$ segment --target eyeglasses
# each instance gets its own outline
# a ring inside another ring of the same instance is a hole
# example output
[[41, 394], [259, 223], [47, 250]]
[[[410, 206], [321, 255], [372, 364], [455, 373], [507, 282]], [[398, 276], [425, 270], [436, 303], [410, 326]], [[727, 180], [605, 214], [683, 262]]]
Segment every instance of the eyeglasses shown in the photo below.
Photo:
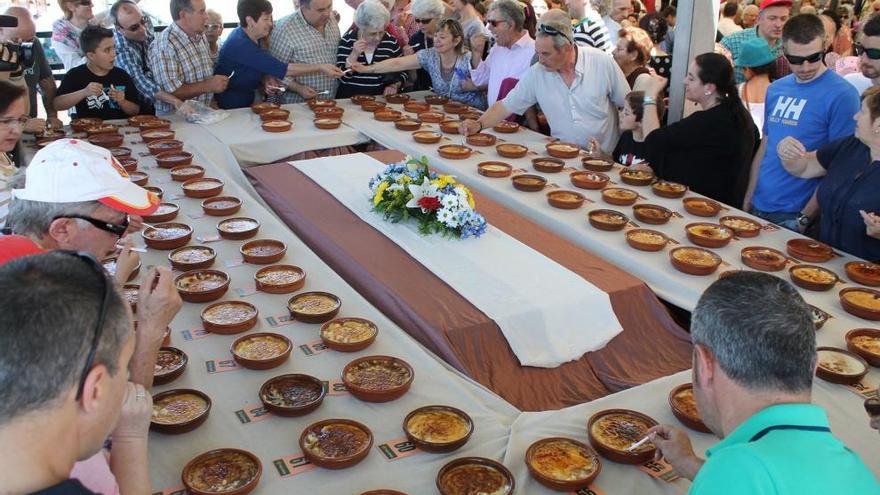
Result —
[[29, 117], [25, 116], [17, 117], [0, 118], [0, 128], [8, 129], [16, 125], [22, 129], [29, 121]]
[[854, 52], [858, 56], [865, 54], [870, 60], [880, 60], [880, 49], [872, 48], [866, 48], [860, 44], [853, 44]]
[[492, 19], [487, 19], [486, 22], [487, 25], [491, 25], [493, 27], [497, 27], [499, 23], [505, 22], [504, 20]]
[[429, 24], [435, 19], [431, 18], [414, 18], [414, 22], [418, 24]]
[[93, 2], [90, 0], [82, 0], [77, 3], [80, 6], [87, 7], [91, 7], [93, 6]]
[[801, 65], [805, 63], [814, 63], [818, 62], [822, 59], [824, 52], [820, 51], [806, 56], [799, 56], [791, 55], [786, 53], [784, 56], [788, 61], [790, 65]]
[[561, 36], [567, 39], [570, 43], [574, 40], [565, 32], [550, 25], [544, 24], [538, 25], [538, 32], [544, 34], [552, 36]]
[[139, 30], [142, 26], [145, 27], [147, 23], [146, 18], [142, 17], [138, 22], [128, 27], [123, 28], [130, 32], [135, 32]]
[[108, 282], [107, 273], [101, 264], [93, 257], [87, 253], [70, 251], [59, 250], [60, 253], [74, 257], [89, 265], [101, 280], [103, 291], [103, 296], [99, 307], [98, 316], [92, 336], [92, 340], [85, 364], [82, 371], [79, 382], [76, 395], [76, 400], [79, 400], [83, 395], [86, 378], [94, 363], [94, 359], [103, 330], [108, 302], [114, 285]]
[[216, 23], [210, 23], [205, 25], [205, 29], [209, 31], [213, 31], [222, 29], [222, 24]]
[[129, 222], [127, 215], [121, 224], [117, 224], [96, 219], [91, 217], [80, 215], [63, 215], [53, 218], [53, 221], [60, 218], [80, 219], [85, 221], [97, 228], [104, 231], [109, 232], [121, 238], [125, 233], [128, 228]]

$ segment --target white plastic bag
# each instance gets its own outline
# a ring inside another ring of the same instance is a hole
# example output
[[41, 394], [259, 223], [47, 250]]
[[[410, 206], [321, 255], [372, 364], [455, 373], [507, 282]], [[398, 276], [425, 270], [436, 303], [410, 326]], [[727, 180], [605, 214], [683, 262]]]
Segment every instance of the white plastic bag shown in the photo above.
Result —
[[222, 110], [216, 110], [196, 100], [192, 99], [183, 103], [177, 110], [178, 114], [184, 116], [187, 122], [209, 125], [224, 120], [229, 116], [229, 112]]

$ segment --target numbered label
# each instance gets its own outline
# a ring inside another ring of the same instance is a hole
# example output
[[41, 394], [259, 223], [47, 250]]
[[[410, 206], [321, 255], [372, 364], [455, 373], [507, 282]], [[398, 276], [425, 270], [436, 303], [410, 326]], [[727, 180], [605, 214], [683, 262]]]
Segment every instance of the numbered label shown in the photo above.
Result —
[[267, 323], [273, 328], [290, 325], [294, 323], [294, 321], [290, 314], [281, 314], [283, 315], [270, 316], [266, 318]]
[[208, 373], [212, 374], [237, 370], [241, 369], [234, 359], [228, 358], [222, 358], [218, 359], [207, 360], [205, 364]]
[[257, 292], [255, 285], [249, 285], [247, 286], [234, 288], [233, 290], [238, 296], [244, 298], [256, 294]]
[[314, 356], [320, 354], [329, 350], [323, 342], [322, 340], [318, 339], [318, 340], [304, 344], [299, 346], [299, 348], [305, 355], [309, 357]]
[[388, 461], [393, 461], [414, 455], [423, 452], [404, 437], [381, 444], [376, 447]]
[[323, 381], [324, 390], [328, 396], [335, 396], [348, 395], [349, 393], [344, 383], [340, 380], [332, 380], [328, 381]]
[[274, 460], [273, 465], [281, 478], [286, 478], [307, 472], [315, 468], [316, 466], [310, 463], [300, 452], [280, 459]]
[[256, 404], [254, 405], [247, 405], [242, 409], [234, 412], [237, 418], [242, 424], [247, 424], [259, 422], [269, 418], [273, 415], [261, 404]]
[[672, 467], [666, 461], [662, 459], [658, 461], [650, 461], [642, 465], [638, 466], [639, 469], [653, 477], [667, 482], [671, 482], [679, 478]]
[[847, 388], [860, 396], [865, 399], [878, 397], [878, 386], [868, 381], [867, 378], [864, 378], [854, 384], [846, 386]]
[[207, 337], [211, 335], [209, 332], [200, 327], [198, 328], [192, 328], [181, 331], [181, 334], [184, 340], [184, 341], [188, 341], [199, 340]]
[[[201, 243], [210, 243], [220, 241], [221, 237], [217, 233], [212, 235], [200, 235], [195, 238]], [[181, 199], [179, 198], [171, 198], [174, 199]]]
[[228, 268], [230, 268], [240, 266], [244, 264], [244, 259], [240, 256], [236, 256], [232, 258], [224, 261], [224, 266]]
[[605, 495], [605, 493], [599, 488], [591, 484], [589, 487], [581, 489], [575, 492], [570, 492], [576, 495]]

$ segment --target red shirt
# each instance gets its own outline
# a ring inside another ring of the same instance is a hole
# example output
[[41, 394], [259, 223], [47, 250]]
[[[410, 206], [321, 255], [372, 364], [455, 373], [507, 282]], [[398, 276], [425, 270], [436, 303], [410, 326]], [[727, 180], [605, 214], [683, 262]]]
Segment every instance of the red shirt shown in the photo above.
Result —
[[0, 236], [0, 266], [10, 261], [24, 256], [46, 252], [30, 239], [26, 237], [17, 235], [8, 235], [4, 236]]

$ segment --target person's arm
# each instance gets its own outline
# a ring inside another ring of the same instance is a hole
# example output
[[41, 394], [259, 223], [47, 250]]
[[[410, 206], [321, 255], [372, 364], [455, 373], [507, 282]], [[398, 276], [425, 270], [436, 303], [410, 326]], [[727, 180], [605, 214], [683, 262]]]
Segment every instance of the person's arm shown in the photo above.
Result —
[[[880, 216], [872, 212], [867, 212], [860, 209], [860, 213], [866, 226], [866, 235], [875, 239], [880, 239]], [[875, 416], [872, 416], [871, 426], [880, 430], [880, 416]]]
[[110, 88], [108, 92], [108, 96], [119, 105], [125, 114], [130, 116], [139, 114], [140, 104], [132, 100], [136, 99], [131, 97], [131, 93], [136, 94], [136, 90], [130, 81], [131, 86], [127, 86], [127, 90], [123, 91], [119, 90], [112, 86]]
[[767, 146], [767, 136], [765, 132], [762, 138], [751, 164], [748, 184], [744, 199], [743, 208], [744, 211], [750, 211], [751, 200], [754, 193], [761, 165]]
[[463, 135], [469, 135], [478, 133], [485, 129], [495, 126], [513, 112], [505, 107], [504, 100], [498, 100], [485, 112], [476, 120], [467, 119], [461, 122], [459, 126], [459, 132]]
[[165, 330], [182, 306], [182, 302], [173, 282], [173, 276], [168, 268], [156, 267], [149, 271], [141, 284], [138, 296], [138, 329], [136, 333], [135, 350], [129, 365], [131, 381], [142, 385], [149, 390], [152, 386], [153, 376], [159, 348], [164, 337]]
[[824, 167], [820, 164], [816, 151], [807, 152], [802, 143], [792, 136], [787, 136], [780, 141], [777, 145], [777, 152], [783, 166], [788, 173], [794, 176], [805, 179], [820, 177], [825, 175], [826, 171]]
[[200, 96], [207, 93], [223, 93], [228, 85], [228, 76], [216, 75], [195, 83], [183, 83], [181, 76], [181, 70], [176, 53], [161, 53], [162, 48], [157, 38], [150, 47], [149, 62], [157, 84], [166, 92], [181, 100], [186, 100]]
[[391, 58], [369, 65], [367, 65], [356, 62], [351, 65], [352, 70], [358, 73], [369, 74], [378, 74], [398, 72], [409, 70], [413, 70], [421, 68], [417, 54]]
[[657, 458], [663, 457], [675, 470], [678, 474], [687, 479], [693, 481], [705, 461], [694, 453], [691, 442], [685, 431], [679, 428], [667, 425], [658, 425], [648, 430], [648, 435], [653, 435], [652, 442], [657, 448]]
[[494, 126], [511, 114], [521, 115], [528, 109], [538, 103], [535, 78], [538, 70], [544, 70], [533, 66], [525, 72], [516, 85], [506, 96], [503, 100], [499, 100], [476, 120], [464, 120], [459, 127], [459, 133], [466, 135], [473, 134]]
[[[54, 101], [54, 109], [63, 111], [70, 109], [89, 96], [97, 96], [103, 93], [103, 86], [99, 83], [95, 82], [91, 82], [84, 88], [79, 90], [64, 94], [57, 95]], [[64, 88], [64, 84], [62, 82], [62, 88]]]
[[112, 448], [110, 453], [109, 466], [112, 473], [116, 479], [120, 495], [148, 495], [152, 492], [151, 487], [148, 453], [148, 436], [150, 419], [152, 412], [152, 397], [141, 385], [129, 381], [126, 391], [117, 425], [111, 435]]
[[656, 109], [656, 103], [659, 98], [662, 98], [662, 92], [669, 80], [659, 75], [653, 75], [644, 91], [645, 105], [646, 111], [643, 112], [642, 125], [643, 133], [646, 138], [653, 132], [660, 128], [660, 118]]
[[53, 127], [61, 127], [61, 123], [57, 116], [57, 112], [54, 101], [56, 96], [56, 87], [54, 79], [52, 76], [41, 79], [38, 83], [43, 103], [47, 115], [47, 119], [52, 126]]
[[115, 65], [126, 72], [132, 80], [139, 93], [149, 100], [157, 99], [157, 94], [163, 90], [158, 83], [144, 72], [141, 56], [127, 44], [116, 43], [117, 55], [115, 61]]
[[328, 76], [336, 78], [341, 77], [343, 73], [338, 67], [330, 64], [309, 64], [289, 63], [287, 66], [286, 77], [293, 77], [317, 73], [322, 73]]
[[632, 91], [640, 91], [644, 92], [646, 88], [647, 88], [651, 81], [651, 76], [649, 73], [645, 73], [638, 76], [632, 88]]

